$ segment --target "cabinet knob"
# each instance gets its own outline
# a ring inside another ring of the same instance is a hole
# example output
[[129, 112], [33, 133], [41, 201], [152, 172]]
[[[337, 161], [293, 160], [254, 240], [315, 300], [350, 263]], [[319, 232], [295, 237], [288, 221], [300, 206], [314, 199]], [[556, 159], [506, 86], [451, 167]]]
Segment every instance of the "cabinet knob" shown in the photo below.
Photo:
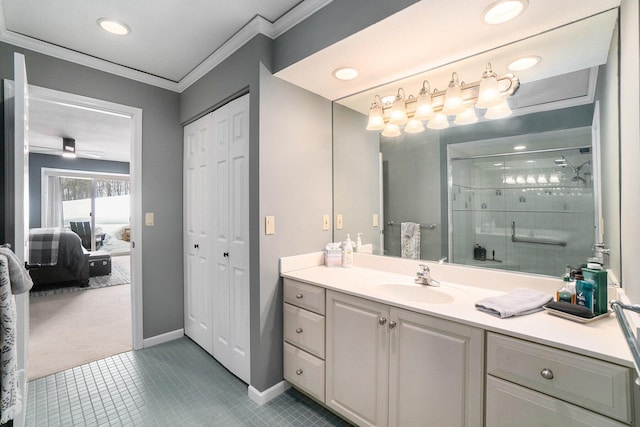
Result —
[[303, 294], [300, 294], [300, 293], [296, 295], [297, 300], [298, 299], [302, 299], [303, 298]]
[[389, 328], [391, 329], [395, 328], [397, 324], [396, 321], [390, 321], [389, 324]]
[[381, 316], [378, 320], [379, 324], [380, 325], [382, 326], [386, 324], [387, 320], [386, 318], [382, 317]]
[[303, 332], [303, 328], [297, 328], [296, 330], [296, 334], [297, 333], [299, 334]]
[[553, 372], [549, 369], [548, 368], [544, 368], [540, 373], [542, 377], [548, 380], [550, 380], [554, 378]]
[[303, 370], [302, 369], [298, 369], [297, 371], [296, 369], [296, 373], [297, 375], [301, 375], [303, 374]]

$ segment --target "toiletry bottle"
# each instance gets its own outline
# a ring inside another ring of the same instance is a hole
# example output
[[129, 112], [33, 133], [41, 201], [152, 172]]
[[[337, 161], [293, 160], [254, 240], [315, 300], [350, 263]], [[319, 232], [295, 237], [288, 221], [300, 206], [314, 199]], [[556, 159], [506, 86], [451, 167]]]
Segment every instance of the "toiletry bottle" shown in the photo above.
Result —
[[362, 233], [357, 233], [356, 248], [356, 252], [361, 252], [362, 250], [362, 242], [361, 237]]
[[594, 287], [593, 282], [588, 281], [584, 280], [576, 280], [576, 304], [584, 306], [593, 312], [594, 310]]
[[343, 243], [342, 266], [343, 267], [349, 268], [353, 266], [353, 244], [350, 239], [350, 235], [348, 234], [346, 239]]

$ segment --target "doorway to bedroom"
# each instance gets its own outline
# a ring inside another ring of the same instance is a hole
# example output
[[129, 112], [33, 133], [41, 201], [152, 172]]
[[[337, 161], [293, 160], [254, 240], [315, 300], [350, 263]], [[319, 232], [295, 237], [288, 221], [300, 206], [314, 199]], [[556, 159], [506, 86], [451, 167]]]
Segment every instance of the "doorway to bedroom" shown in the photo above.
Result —
[[[30, 293], [29, 380], [34, 379], [140, 347], [141, 335], [141, 309], [138, 296], [140, 283], [139, 248], [134, 249], [133, 240], [137, 224], [136, 214], [140, 209], [140, 184], [136, 176], [141, 164], [141, 110], [134, 108], [41, 88], [30, 88], [29, 170], [30, 228], [44, 230], [54, 229], [74, 236], [86, 261], [88, 279], [36, 284]], [[64, 157], [64, 143], [73, 138], [76, 157]]]

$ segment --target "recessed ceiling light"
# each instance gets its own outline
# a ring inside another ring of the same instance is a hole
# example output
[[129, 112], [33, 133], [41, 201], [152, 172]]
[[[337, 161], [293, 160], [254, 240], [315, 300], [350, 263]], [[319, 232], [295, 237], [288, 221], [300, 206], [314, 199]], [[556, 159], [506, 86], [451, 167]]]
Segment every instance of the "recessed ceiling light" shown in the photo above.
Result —
[[107, 18], [101, 18], [97, 20], [98, 25], [103, 29], [108, 32], [117, 35], [126, 35], [131, 32], [130, 28], [126, 24]]
[[518, 151], [525, 150], [527, 147], [523, 145], [517, 145], [519, 146], [514, 146], [513, 149], [514, 150]]
[[503, 163], [495, 163], [492, 165], [497, 166], [503, 166]]
[[499, 0], [488, 7], [484, 12], [484, 19], [487, 24], [499, 24], [507, 22], [515, 18], [522, 13], [522, 11], [528, 6], [528, 0]]
[[533, 160], [527, 160], [526, 163], [534, 163], [537, 161]]
[[358, 75], [358, 71], [354, 68], [350, 67], [342, 67], [333, 71], [333, 74], [335, 78], [341, 80], [346, 81], [355, 79]]
[[512, 71], [520, 71], [532, 68], [541, 62], [542, 58], [540, 56], [533, 55], [527, 56], [519, 58], [515, 60], [508, 65], [508, 69]]

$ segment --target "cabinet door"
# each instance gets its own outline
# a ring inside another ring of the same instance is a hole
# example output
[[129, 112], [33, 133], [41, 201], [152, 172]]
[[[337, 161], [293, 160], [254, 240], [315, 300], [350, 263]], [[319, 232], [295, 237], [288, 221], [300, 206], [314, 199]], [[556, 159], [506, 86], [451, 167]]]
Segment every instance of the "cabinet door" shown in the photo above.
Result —
[[565, 402], [514, 384], [493, 377], [487, 376], [487, 392], [486, 427], [540, 427], [561, 426], [584, 427], [622, 427], [626, 425]]
[[387, 424], [388, 394], [388, 329], [389, 307], [383, 304], [327, 290], [326, 317], [326, 405], [334, 411], [360, 426], [383, 426]]
[[397, 308], [391, 307], [390, 317], [392, 324], [390, 339], [389, 406], [389, 426], [411, 426], [416, 425], [446, 427], [482, 426], [483, 398], [483, 332], [479, 329]]
[[184, 130], [184, 228], [185, 266], [185, 333], [211, 354], [213, 350], [212, 343], [213, 339], [212, 324], [213, 320], [211, 287], [208, 277], [210, 273], [210, 227], [208, 211], [211, 207], [208, 186], [211, 178], [209, 161], [211, 156], [211, 114], [210, 114], [186, 126]]

